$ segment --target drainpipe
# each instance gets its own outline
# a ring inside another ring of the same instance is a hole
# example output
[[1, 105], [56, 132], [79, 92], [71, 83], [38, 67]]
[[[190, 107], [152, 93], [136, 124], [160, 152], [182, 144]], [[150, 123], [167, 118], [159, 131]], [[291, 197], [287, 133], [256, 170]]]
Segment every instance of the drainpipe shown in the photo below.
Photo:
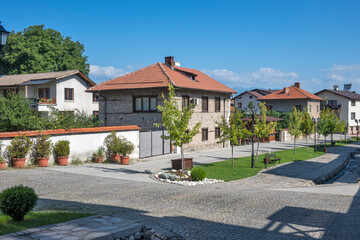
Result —
[[104, 104], [105, 102], [104, 109], [104, 126], [107, 126], [107, 98], [103, 95], [100, 94], [100, 91], [98, 91], [99, 96], [103, 97], [104, 99]]

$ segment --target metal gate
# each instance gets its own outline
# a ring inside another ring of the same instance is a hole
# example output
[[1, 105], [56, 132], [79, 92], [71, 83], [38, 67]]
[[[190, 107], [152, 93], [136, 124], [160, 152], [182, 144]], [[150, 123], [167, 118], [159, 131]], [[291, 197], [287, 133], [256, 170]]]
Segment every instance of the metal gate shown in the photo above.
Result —
[[165, 130], [159, 130], [153, 131], [152, 130], [148, 131], [140, 132], [139, 156], [139, 158], [143, 158], [148, 157], [160, 155], [169, 154], [171, 153], [171, 147], [170, 140], [165, 140], [161, 138], [162, 135], [166, 135], [169, 133]]

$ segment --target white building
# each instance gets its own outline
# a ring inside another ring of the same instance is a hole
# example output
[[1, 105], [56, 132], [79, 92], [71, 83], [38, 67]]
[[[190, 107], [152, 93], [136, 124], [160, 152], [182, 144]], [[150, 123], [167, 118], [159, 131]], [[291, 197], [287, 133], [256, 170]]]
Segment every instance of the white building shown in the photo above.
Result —
[[21, 94], [25, 97], [32, 100], [34, 108], [44, 116], [46, 116], [49, 111], [49, 106], [53, 107], [61, 111], [70, 111], [72, 112], [76, 110], [83, 111], [89, 114], [97, 115], [99, 107], [98, 96], [94, 93], [85, 92], [88, 88], [97, 85], [79, 70], [72, 70], [70, 71], [65, 71], [42, 73], [11, 75], [5, 75], [0, 77], [0, 95], [6, 96], [8, 92], [17, 92]]
[[[356, 124], [355, 119], [360, 120], [360, 94], [358, 94], [354, 91], [344, 90], [338, 90], [338, 86], [334, 86], [334, 89], [325, 89], [316, 93], [316, 95], [324, 99], [325, 100], [325, 107], [333, 109], [339, 118], [340, 120], [344, 120], [348, 126], [348, 132], [351, 134], [356, 134], [358, 129]], [[324, 104], [322, 104], [322, 109], [324, 106]]]
[[256, 108], [260, 102], [260, 101], [257, 100], [258, 98], [269, 94], [277, 90], [273, 90], [267, 89], [269, 90], [263, 89], [254, 89], [252, 90], [243, 92], [233, 98], [235, 108], [245, 110], [250, 103], [251, 102]]

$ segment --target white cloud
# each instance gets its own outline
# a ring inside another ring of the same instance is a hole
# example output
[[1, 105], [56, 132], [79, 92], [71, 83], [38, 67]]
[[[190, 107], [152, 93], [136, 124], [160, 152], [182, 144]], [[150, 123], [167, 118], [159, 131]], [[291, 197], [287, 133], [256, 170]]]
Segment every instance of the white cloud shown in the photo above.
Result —
[[248, 88], [252, 87], [267, 88], [281, 88], [287, 85], [291, 85], [298, 76], [297, 72], [283, 72], [282, 70], [266, 67], [268, 68], [259, 68], [259, 70], [255, 72], [250, 72], [236, 73], [230, 70], [225, 69], [219, 70], [220, 69], [210, 70], [204, 70], [202, 71], [215, 79], [220, 81], [233, 87], [237, 87]]
[[345, 80], [345, 78], [341, 75], [334, 73], [330, 73], [327, 78], [335, 81], [341, 81], [341, 82]]
[[346, 65], [340, 65], [334, 64], [330, 69], [330, 71], [337, 72], [355, 72], [360, 71], [360, 64]]
[[96, 65], [90, 65], [90, 75], [100, 78], [100, 77], [107, 78], [114, 78], [126, 74], [124, 73], [128, 73], [126, 71], [120, 68], [116, 68], [111, 66], [104, 67]]

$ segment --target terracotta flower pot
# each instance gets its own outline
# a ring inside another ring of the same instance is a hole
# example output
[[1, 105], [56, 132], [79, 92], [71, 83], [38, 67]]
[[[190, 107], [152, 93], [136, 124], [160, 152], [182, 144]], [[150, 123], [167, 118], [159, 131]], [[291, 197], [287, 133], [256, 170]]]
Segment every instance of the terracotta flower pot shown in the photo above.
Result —
[[120, 157], [121, 161], [121, 164], [124, 165], [128, 165], [129, 163], [129, 156], [122, 156]]
[[69, 158], [68, 156], [64, 157], [66, 156], [61, 156], [57, 157], [57, 159], [58, 165], [63, 166], [67, 166], [68, 162], [68, 158]]
[[120, 154], [111, 154], [111, 162], [119, 163], [120, 158]]
[[16, 168], [23, 168], [25, 166], [25, 162], [26, 158], [12, 158], [13, 162], [13, 166]]
[[47, 157], [37, 157], [37, 163], [39, 167], [46, 167], [48, 166], [48, 162], [49, 158]]
[[4, 162], [0, 163], [0, 169], [5, 169], [5, 160]]
[[102, 163], [103, 161], [103, 157], [101, 156], [95, 156], [95, 162], [98, 163]]

